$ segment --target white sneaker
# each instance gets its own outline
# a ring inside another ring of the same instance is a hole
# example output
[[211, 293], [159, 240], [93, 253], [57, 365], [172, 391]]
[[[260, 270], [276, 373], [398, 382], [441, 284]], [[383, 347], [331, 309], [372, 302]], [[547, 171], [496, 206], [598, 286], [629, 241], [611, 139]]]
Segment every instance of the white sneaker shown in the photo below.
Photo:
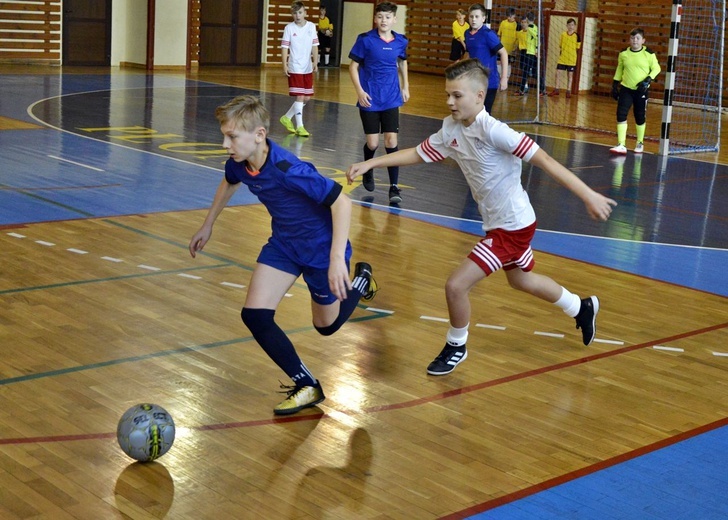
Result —
[[642, 142], [638, 142], [635, 147], [634, 149], [634, 153], [638, 154], [642, 154], [644, 150], [643, 144]]
[[609, 149], [609, 152], [614, 154], [625, 155], [627, 154], [627, 150], [624, 144], [619, 144], [618, 145]]

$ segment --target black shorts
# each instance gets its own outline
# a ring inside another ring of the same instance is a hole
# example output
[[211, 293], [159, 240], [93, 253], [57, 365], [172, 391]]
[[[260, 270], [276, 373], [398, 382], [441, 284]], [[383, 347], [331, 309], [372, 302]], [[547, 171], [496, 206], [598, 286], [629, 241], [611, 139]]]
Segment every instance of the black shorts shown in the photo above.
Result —
[[569, 72], [574, 72], [576, 68], [576, 66], [572, 65], [561, 64], [557, 64], [557, 70], [565, 70]]
[[399, 108], [397, 107], [381, 111], [372, 111], [360, 110], [360, 117], [363, 125], [364, 133], [368, 135], [372, 134], [387, 133], [398, 133], [399, 127]]

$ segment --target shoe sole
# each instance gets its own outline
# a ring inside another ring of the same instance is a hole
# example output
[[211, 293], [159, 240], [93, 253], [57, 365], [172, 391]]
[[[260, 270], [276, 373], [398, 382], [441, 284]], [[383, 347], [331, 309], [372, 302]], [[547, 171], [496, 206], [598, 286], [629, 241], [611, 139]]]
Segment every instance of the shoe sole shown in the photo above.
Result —
[[619, 155], [627, 155], [627, 151], [615, 151], [610, 149], [610, 153], [612, 154]]
[[396, 197], [390, 197], [389, 200], [390, 203], [400, 203], [402, 202], [402, 198], [398, 196], [394, 196]]
[[596, 318], [599, 311], [600, 306], [599, 299], [595, 296], [591, 296], [590, 299], [591, 299], [594, 312], [591, 325], [592, 325], [592, 334], [591, 338], [588, 338], [588, 342], [584, 340], [584, 344], [587, 346], [591, 344], [594, 340], [596, 336], [596, 329], [597, 331], [596, 322]]
[[464, 356], [462, 356], [458, 362], [451, 366], [450, 370], [437, 372], [429, 369], [427, 371], [428, 374], [438, 376], [442, 375], [446, 375], [450, 373], [461, 363], [468, 357], [468, 352], [466, 349]]
[[306, 408], [313, 407], [325, 400], [325, 396], [315, 401], [295, 408], [293, 408], [280, 410], [274, 409], [274, 415], [291, 415], [296, 413]]

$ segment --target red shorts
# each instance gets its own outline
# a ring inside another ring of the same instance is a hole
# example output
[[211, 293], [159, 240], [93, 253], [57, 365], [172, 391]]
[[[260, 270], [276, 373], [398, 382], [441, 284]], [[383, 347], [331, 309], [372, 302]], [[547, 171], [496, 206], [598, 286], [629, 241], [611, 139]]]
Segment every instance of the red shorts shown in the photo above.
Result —
[[500, 229], [495, 229], [487, 232], [485, 237], [476, 245], [467, 257], [474, 262], [485, 272], [487, 276], [501, 269], [508, 270], [519, 268], [525, 272], [532, 271], [535, 262], [530, 244], [536, 231], [536, 221], [531, 226], [515, 231], [508, 231]]
[[288, 79], [289, 89], [289, 96], [313, 96], [314, 92], [313, 87], [313, 73], [299, 74], [289, 73]]

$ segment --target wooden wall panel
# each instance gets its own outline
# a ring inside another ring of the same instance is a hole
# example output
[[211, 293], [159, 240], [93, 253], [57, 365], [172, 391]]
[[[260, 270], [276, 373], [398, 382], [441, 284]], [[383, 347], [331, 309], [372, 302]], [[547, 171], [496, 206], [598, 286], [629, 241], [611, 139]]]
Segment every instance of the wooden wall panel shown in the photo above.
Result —
[[0, 1], [0, 61], [20, 61], [25, 62], [36, 61], [54, 63], [61, 63], [61, 1]]

